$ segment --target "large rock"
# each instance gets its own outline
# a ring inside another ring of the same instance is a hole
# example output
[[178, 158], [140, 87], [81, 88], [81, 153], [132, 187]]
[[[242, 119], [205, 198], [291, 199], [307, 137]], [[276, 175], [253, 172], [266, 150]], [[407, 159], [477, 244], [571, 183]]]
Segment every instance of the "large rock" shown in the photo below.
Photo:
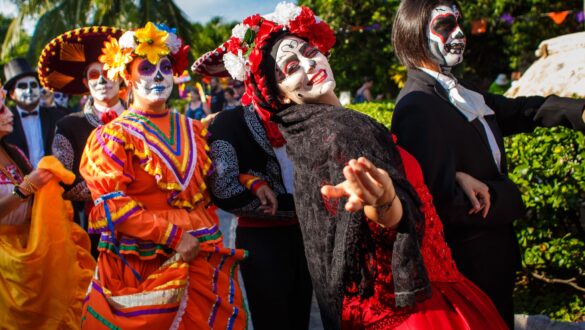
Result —
[[534, 62], [519, 80], [515, 82], [505, 95], [511, 97], [522, 96], [539, 95], [546, 96], [552, 94], [563, 96], [576, 96], [585, 97], [585, 32], [564, 35], [543, 41], [535, 52], [538, 60]]

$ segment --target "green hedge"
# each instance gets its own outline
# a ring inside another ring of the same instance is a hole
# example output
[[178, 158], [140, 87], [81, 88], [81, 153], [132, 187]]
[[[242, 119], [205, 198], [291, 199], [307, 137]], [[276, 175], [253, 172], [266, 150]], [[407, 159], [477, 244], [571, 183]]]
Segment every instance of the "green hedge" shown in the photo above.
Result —
[[[533, 134], [522, 134], [506, 139], [506, 151], [509, 163], [510, 178], [519, 186], [528, 209], [526, 218], [515, 222], [523, 257], [523, 268], [519, 275], [515, 293], [516, 313], [545, 314], [554, 319], [568, 321], [585, 321], [585, 293], [577, 288], [585, 288], [585, 239], [584, 224], [580, 223], [580, 209], [585, 207], [585, 135], [561, 127], [551, 129], [537, 129]], [[394, 103], [365, 103], [347, 106], [369, 115], [389, 127]]]

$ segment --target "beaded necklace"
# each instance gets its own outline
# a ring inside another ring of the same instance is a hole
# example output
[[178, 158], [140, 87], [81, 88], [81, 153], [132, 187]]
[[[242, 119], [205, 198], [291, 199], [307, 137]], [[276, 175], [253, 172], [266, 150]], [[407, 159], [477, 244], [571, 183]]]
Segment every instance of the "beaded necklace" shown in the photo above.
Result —
[[170, 123], [170, 127], [169, 138], [158, 128], [158, 126], [151, 122], [147, 117], [159, 118], [169, 114], [169, 111], [159, 114], [153, 114], [142, 112], [132, 108], [130, 113], [129, 111], [129, 116], [133, 117], [140, 120], [150, 127], [155, 131], [157, 135], [171, 146], [173, 146], [175, 142], [175, 122], [172, 113], [169, 117]]

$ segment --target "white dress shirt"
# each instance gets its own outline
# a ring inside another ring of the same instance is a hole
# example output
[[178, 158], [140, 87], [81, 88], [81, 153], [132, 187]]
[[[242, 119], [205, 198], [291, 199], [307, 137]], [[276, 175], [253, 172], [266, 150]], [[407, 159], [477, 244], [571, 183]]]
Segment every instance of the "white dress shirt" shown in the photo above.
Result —
[[37, 108], [32, 111], [37, 111], [38, 115], [30, 115], [23, 118], [22, 114], [28, 112], [17, 107], [17, 108], [25, 135], [28, 149], [28, 156], [29, 160], [35, 169], [40, 159], [45, 155], [44, 148], [44, 139], [42, 133], [42, 129], [40, 117], [40, 108], [38, 105]]
[[468, 89], [459, 84], [455, 78], [448, 75], [424, 68], [419, 67], [419, 69], [428, 74], [440, 83], [443, 88], [448, 91], [449, 96], [449, 100], [466, 118], [470, 122], [477, 118], [483, 126], [485, 131], [493, 158], [497, 167], [501, 172], [501, 153], [493, 132], [484, 117], [488, 115], [495, 115], [494, 111], [486, 104], [483, 95]]
[[293, 194], [294, 192], [294, 170], [293, 165], [287, 155], [286, 150], [286, 145], [278, 148], [273, 147], [276, 156], [281, 170], [281, 174], [285, 188], [288, 193]]
[[98, 117], [104, 112], [111, 110], [115, 111], [119, 116], [125, 109], [123, 105], [122, 105], [120, 101], [118, 101], [118, 103], [112, 107], [105, 107], [98, 104], [94, 101], [94, 105], [93, 103], [95, 109], [98, 113], [96, 114]]

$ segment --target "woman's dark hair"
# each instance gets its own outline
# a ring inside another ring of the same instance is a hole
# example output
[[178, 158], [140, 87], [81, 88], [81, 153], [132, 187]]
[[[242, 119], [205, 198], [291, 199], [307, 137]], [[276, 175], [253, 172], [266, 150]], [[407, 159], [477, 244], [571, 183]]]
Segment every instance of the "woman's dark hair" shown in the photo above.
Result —
[[[287, 36], [292, 35], [286, 30], [280, 30], [280, 31], [273, 33], [270, 37], [269, 41], [265, 43], [261, 49], [262, 55], [262, 61], [260, 64], [259, 69], [261, 74], [265, 79], [261, 87], [251, 75], [250, 80], [254, 87], [254, 91], [261, 106], [267, 110], [273, 108], [270, 104], [274, 102], [278, 105], [278, 109], [271, 109], [274, 112], [281, 110], [286, 106], [280, 102], [278, 84], [275, 72], [276, 61], [273, 55], [273, 49], [276, 49], [282, 40]], [[261, 88], [265, 88], [266, 93], [263, 94], [259, 89]]]
[[398, 9], [393, 23], [392, 36], [392, 42], [395, 54], [403, 65], [410, 69], [420, 66], [431, 59], [431, 55], [428, 48], [427, 27], [430, 20], [432, 9], [440, 5], [444, 5], [448, 6], [455, 5], [460, 8], [455, 0], [402, 0]]

